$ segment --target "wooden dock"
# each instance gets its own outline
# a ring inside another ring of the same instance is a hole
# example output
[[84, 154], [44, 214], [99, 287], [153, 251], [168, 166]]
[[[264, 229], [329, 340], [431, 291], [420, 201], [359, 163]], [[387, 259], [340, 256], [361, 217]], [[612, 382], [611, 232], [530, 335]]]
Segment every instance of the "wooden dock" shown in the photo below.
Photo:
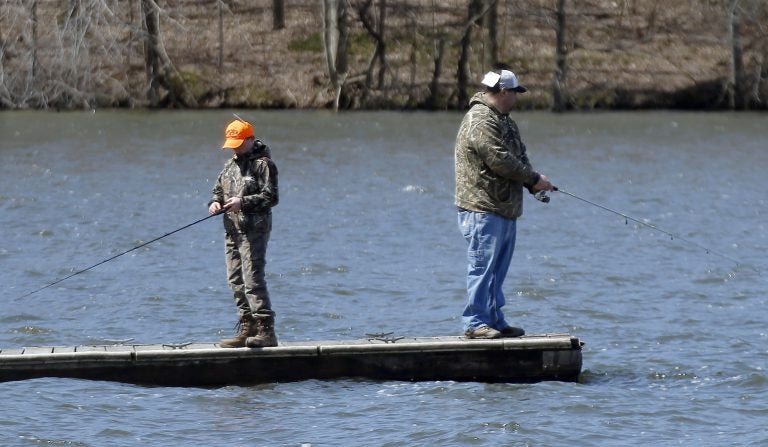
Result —
[[581, 371], [582, 363], [581, 343], [578, 338], [567, 334], [549, 334], [491, 340], [470, 340], [463, 337], [393, 337], [383, 334], [360, 340], [287, 342], [271, 348], [220, 348], [214, 343], [193, 343], [156, 345], [122, 344], [67, 347], [32, 347], [0, 350], [0, 382], [47, 377], [57, 377], [115, 381], [140, 384], [171, 386], [216, 386], [298, 381], [310, 379], [324, 380], [350, 377], [377, 380], [431, 381], [436, 380], [525, 383], [553, 380], [562, 381], [576, 381]]

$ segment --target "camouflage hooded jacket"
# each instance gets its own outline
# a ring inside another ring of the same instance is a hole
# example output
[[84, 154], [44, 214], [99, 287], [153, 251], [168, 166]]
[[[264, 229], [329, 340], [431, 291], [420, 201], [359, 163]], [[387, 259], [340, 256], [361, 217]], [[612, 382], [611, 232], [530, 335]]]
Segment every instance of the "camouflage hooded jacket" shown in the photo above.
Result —
[[224, 167], [218, 177], [212, 193], [212, 197], [209, 203], [217, 202], [222, 204], [231, 197], [241, 197], [242, 201], [240, 213], [225, 213], [223, 220], [227, 233], [234, 231], [246, 232], [250, 231], [267, 232], [271, 230], [271, 208], [277, 205], [279, 200], [278, 185], [278, 169], [272, 160], [269, 148], [260, 141], [256, 140], [253, 150], [242, 156], [236, 154], [226, 162]]
[[486, 93], [476, 93], [470, 101], [470, 109], [465, 116], [460, 126], [455, 145], [455, 203], [458, 207], [473, 211], [493, 213], [509, 219], [516, 219], [522, 215], [523, 187], [529, 187], [538, 182], [540, 175], [533, 170], [526, 153], [526, 146], [522, 141], [516, 123], [487, 102]]

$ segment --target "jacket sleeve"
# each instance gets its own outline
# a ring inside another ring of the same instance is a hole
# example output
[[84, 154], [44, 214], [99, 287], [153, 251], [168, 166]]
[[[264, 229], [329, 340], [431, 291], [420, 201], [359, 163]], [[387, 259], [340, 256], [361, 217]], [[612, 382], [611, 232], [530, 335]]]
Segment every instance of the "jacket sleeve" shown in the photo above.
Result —
[[217, 179], [212, 191], [212, 196], [208, 203], [208, 206], [215, 202], [222, 204], [224, 203], [224, 197], [222, 183], [223, 170], [217, 178]]
[[540, 176], [532, 167], [525, 152], [525, 145], [518, 139], [517, 143], [520, 144], [521, 155], [517, 155], [505, 146], [502, 136], [502, 132], [498, 124], [494, 122], [483, 121], [477, 124], [474, 141], [475, 151], [492, 172], [501, 177], [517, 181], [526, 185], [535, 184]]
[[262, 185], [260, 189], [253, 194], [242, 196], [242, 208], [244, 212], [256, 212], [269, 209], [277, 205], [279, 201], [278, 176], [277, 167], [270, 159], [266, 158], [260, 158], [254, 161], [255, 166], [253, 171], [259, 185]]

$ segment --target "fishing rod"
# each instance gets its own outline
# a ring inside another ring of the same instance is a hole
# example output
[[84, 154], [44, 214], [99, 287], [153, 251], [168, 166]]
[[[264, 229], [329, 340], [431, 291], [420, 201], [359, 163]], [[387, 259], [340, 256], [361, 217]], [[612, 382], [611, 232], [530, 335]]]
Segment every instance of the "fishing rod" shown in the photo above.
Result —
[[129, 249], [84, 269], [75, 272], [65, 277], [48, 284], [19, 297], [17, 299], [22, 299], [60, 283], [68, 279], [111, 261], [119, 257], [143, 247], [173, 234], [228, 211], [225, 207], [218, 211], [203, 218], [167, 233], [163, 235]]
[[[173, 234], [211, 218], [227, 211], [227, 208], [223, 208], [218, 211], [203, 218], [158, 237], [113, 256], [84, 269], [75, 272], [67, 276], [18, 297], [18, 299], [22, 299], [60, 283], [68, 279], [111, 261], [119, 257], [136, 250]], [[235, 118], [242, 122], [247, 122], [235, 113], [233, 113]]]
[[[652, 229], [669, 236], [672, 240], [677, 239], [704, 250], [708, 254], [713, 254], [735, 263], [737, 267], [741, 265], [739, 261], [731, 257], [705, 246], [663, 229], [630, 216], [626, 214], [607, 207], [603, 205], [596, 203], [557, 187], [553, 187], [553, 191], [559, 192], [566, 195], [586, 203], [622, 217], [625, 219], [625, 223], [631, 221]], [[533, 195], [538, 200], [544, 203], [548, 203], [550, 198], [545, 191], [540, 191]], [[760, 271], [753, 267], [756, 271]]]

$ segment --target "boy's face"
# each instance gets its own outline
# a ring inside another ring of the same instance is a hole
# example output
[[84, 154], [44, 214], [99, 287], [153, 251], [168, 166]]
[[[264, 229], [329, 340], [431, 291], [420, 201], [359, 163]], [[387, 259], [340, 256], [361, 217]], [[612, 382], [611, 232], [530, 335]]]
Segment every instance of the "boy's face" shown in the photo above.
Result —
[[253, 137], [248, 137], [250, 138], [246, 138], [240, 146], [234, 149], [233, 149], [236, 154], [241, 155], [245, 154], [251, 150], [253, 148], [255, 140]]

